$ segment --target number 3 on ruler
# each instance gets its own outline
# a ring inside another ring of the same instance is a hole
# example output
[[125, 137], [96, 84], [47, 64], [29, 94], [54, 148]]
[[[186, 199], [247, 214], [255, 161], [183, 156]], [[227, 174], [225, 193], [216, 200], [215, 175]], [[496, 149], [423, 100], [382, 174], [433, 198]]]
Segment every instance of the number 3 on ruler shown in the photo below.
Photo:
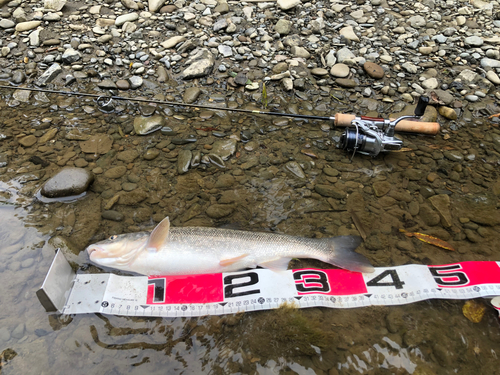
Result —
[[[396, 270], [385, 270], [379, 275], [375, 277], [366, 283], [367, 286], [393, 286], [397, 289], [402, 289], [404, 284], [406, 284], [404, 282], [400, 280], [399, 276]], [[390, 282], [388, 281], [384, 282], [381, 281], [387, 277], [390, 277], [392, 281]]]

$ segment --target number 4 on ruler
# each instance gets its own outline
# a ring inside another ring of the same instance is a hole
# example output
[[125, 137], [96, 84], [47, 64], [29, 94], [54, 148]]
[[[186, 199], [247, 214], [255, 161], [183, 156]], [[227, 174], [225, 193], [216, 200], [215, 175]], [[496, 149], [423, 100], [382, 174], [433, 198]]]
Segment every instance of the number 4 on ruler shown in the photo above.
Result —
[[[400, 280], [399, 276], [396, 270], [385, 270], [379, 275], [375, 277], [366, 283], [367, 286], [393, 286], [397, 289], [402, 289], [404, 284], [406, 284], [404, 282]], [[383, 282], [384, 278], [389, 278], [392, 280], [390, 281], [386, 280], [388, 281]]]

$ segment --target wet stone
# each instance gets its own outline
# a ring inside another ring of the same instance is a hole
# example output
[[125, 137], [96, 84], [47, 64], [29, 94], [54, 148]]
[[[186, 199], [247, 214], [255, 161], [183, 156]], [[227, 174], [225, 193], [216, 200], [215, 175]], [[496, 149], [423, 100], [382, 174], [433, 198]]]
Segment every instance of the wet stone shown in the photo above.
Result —
[[121, 79], [123, 80], [118, 80], [116, 83], [116, 87], [121, 90], [126, 90], [130, 89], [130, 84], [128, 80], [125, 80]]
[[377, 197], [381, 197], [387, 194], [391, 189], [391, 184], [387, 181], [378, 181], [380, 182], [375, 182], [373, 185], [373, 189], [375, 194]]
[[347, 196], [345, 192], [340, 190], [334, 186], [330, 185], [319, 184], [314, 187], [315, 191], [319, 194], [326, 197], [331, 197], [337, 199], [343, 199]]
[[119, 152], [117, 155], [117, 159], [127, 164], [133, 162], [139, 155], [139, 153], [135, 150], [126, 150], [128, 151]]
[[159, 115], [155, 115], [150, 117], [139, 116], [134, 119], [134, 129], [137, 135], [146, 135], [156, 131], [160, 129], [164, 126], [165, 122], [165, 118]]
[[122, 184], [122, 189], [125, 191], [131, 191], [135, 190], [138, 186], [136, 183], [126, 182]]
[[22, 146], [26, 147], [30, 147], [34, 145], [37, 141], [37, 139], [34, 135], [30, 135], [20, 139], [19, 142]]
[[198, 87], [189, 87], [191, 88], [187, 88], [183, 96], [183, 99], [185, 103], [190, 104], [195, 102], [198, 98], [201, 93], [201, 89]]
[[117, 166], [119, 167], [114, 167], [104, 172], [104, 175], [106, 178], [115, 179], [122, 177], [127, 172], [127, 168], [124, 166]]
[[41, 190], [41, 194], [46, 197], [52, 198], [76, 195], [83, 193], [93, 181], [94, 177], [92, 173], [82, 168], [65, 168], [60, 171], [45, 183]]
[[110, 151], [113, 143], [113, 139], [105, 134], [95, 134], [85, 141], [80, 143], [80, 147], [82, 152], [92, 154], [105, 154]]
[[214, 143], [212, 148], [211, 153], [214, 154], [218, 155], [223, 161], [228, 160], [231, 156], [235, 154], [236, 150], [237, 142], [235, 139], [229, 139], [225, 140], [218, 140]]
[[298, 162], [294, 161], [291, 161], [285, 164], [286, 171], [287, 170], [292, 173], [295, 177], [302, 179], [306, 178], [306, 176], [302, 168]]
[[452, 150], [448, 151], [444, 151], [443, 154], [445, 158], [451, 161], [459, 162], [464, 160], [464, 155], [459, 151], [455, 150]]
[[207, 208], [206, 213], [208, 216], [214, 219], [220, 219], [224, 217], [228, 216], [232, 214], [234, 210], [234, 206], [230, 205], [222, 204], [213, 204]]
[[188, 172], [189, 168], [192, 158], [192, 152], [188, 150], [181, 150], [179, 153], [178, 157], [177, 166], [177, 170], [179, 174], [183, 174]]
[[419, 217], [423, 220], [426, 225], [431, 226], [435, 226], [439, 224], [441, 220], [440, 215], [427, 205], [421, 205], [419, 213]]
[[144, 159], [147, 160], [153, 160], [159, 156], [160, 155], [160, 151], [157, 149], [148, 149], [143, 156]]
[[117, 211], [111, 210], [104, 210], [101, 215], [103, 219], [115, 221], [121, 221], [124, 219], [124, 215], [121, 213]]

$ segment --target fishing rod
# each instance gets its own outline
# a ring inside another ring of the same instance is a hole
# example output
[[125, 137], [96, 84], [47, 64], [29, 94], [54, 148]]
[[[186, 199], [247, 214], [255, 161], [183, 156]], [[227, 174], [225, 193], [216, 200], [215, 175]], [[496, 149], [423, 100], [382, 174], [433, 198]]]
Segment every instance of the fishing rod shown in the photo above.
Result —
[[102, 95], [70, 91], [62, 91], [36, 88], [16, 87], [0, 85], [0, 88], [12, 90], [21, 90], [96, 98], [96, 103], [102, 108], [110, 105], [113, 100], [143, 102], [171, 106], [180, 106], [188, 108], [202, 109], [274, 116], [279, 116], [312, 120], [331, 121], [335, 127], [347, 127], [340, 139], [340, 147], [348, 151], [353, 151], [353, 156], [357, 152], [375, 157], [381, 152], [401, 149], [404, 142], [395, 136], [395, 131], [399, 131], [435, 135], [440, 131], [440, 125], [436, 122], [424, 122], [418, 121], [423, 115], [429, 102], [429, 98], [421, 96], [416, 107], [414, 115], [404, 116], [394, 119], [377, 118], [338, 113], [334, 116], [317, 116], [243, 109], [220, 107], [205, 105], [190, 104], [152, 99], [130, 98], [113, 95]]

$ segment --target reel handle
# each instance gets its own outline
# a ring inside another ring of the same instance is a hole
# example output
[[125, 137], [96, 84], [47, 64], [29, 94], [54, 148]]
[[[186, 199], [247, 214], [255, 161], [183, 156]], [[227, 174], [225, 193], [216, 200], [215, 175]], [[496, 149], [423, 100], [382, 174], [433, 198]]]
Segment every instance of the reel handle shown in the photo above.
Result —
[[[402, 120], [396, 124], [395, 130], [398, 131], [416, 133], [431, 135], [436, 135], [440, 131], [440, 127], [439, 123], [435, 122], [425, 122], [409, 120]], [[356, 115], [349, 114], [345, 114], [337, 113], [335, 117], [334, 125], [338, 127], [346, 127], [351, 126], [352, 121], [356, 118]], [[384, 119], [372, 118], [374, 120], [382, 121]], [[371, 119], [366, 117], [362, 117], [365, 119]], [[395, 119], [389, 119], [392, 121]]]

